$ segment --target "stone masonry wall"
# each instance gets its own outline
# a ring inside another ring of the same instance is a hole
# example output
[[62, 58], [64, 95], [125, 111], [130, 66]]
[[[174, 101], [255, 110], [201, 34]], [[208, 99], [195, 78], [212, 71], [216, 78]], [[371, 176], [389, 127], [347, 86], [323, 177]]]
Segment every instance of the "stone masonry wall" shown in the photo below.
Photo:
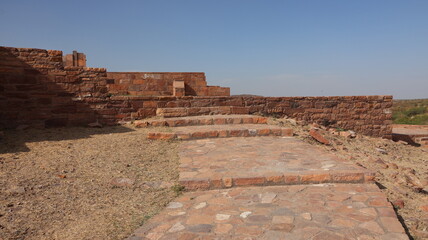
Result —
[[[244, 113], [280, 116], [286, 115], [297, 119], [354, 130], [360, 133], [373, 136], [383, 136], [391, 134], [391, 118], [392, 96], [358, 96], [336, 97], [256, 97], [212, 96], [208, 93], [202, 93], [207, 96], [186, 96], [182, 97], [164, 96], [152, 97], [130, 96], [114, 96], [114, 92], [109, 85], [115, 83], [115, 79], [110, 78], [106, 70], [102, 68], [63, 67], [62, 51], [35, 49], [0, 47], [0, 128], [13, 128], [19, 125], [25, 124], [37, 127], [51, 127], [77, 125], [81, 125], [97, 121], [105, 125], [113, 125], [122, 120], [130, 120], [156, 116], [156, 108], [194, 107], [197, 111], [197, 107], [232, 106], [232, 113]], [[214, 87], [210, 87], [215, 91], [223, 91]]]
[[[12, 128], [24, 124], [40, 127], [49, 127], [75, 125], [91, 122], [104, 117], [101, 103], [107, 104], [106, 69], [100, 68], [64, 67], [62, 52], [53, 50], [0, 47], [0, 128]], [[104, 122], [112, 122], [109, 115]]]
[[205, 73], [201, 72], [200, 73], [196, 72], [108, 72], [107, 76], [115, 81], [108, 85], [110, 93], [119, 95], [150, 96], [173, 96], [173, 84], [174, 80], [183, 80], [185, 84], [185, 96], [230, 96], [230, 90], [229, 88], [214, 86], [207, 86]]
[[125, 97], [117, 96], [112, 98], [113, 101], [124, 101], [128, 102], [133, 111], [128, 117], [133, 118], [143, 118], [155, 116], [157, 108], [196, 107], [233, 106], [231, 114], [241, 114], [245, 113], [266, 115], [282, 117], [286, 115], [295, 119], [352, 130], [366, 135], [377, 136], [390, 136], [391, 132], [392, 116], [391, 110], [392, 106], [392, 96], [354, 96], [332, 97], [222, 97], [159, 97], [155, 98], [133, 97]]

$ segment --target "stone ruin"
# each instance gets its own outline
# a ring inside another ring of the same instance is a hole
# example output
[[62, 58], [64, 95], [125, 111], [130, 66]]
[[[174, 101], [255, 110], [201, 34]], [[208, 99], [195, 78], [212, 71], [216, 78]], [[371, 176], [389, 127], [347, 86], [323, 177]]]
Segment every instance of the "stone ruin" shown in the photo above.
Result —
[[106, 125], [114, 125], [121, 122], [157, 116], [167, 117], [212, 114], [255, 114], [281, 117], [286, 116], [299, 120], [352, 130], [362, 134], [374, 136], [390, 136], [392, 120], [392, 96], [346, 96], [324, 97], [269, 97], [247, 96], [230, 96], [230, 89], [226, 87], [208, 86], [204, 72], [109, 72], [104, 68], [91, 68], [86, 66], [86, 54], [75, 52], [63, 56], [63, 51], [26, 48], [0, 47], [0, 128], [13, 128], [24, 124], [39, 128], [81, 125], [96, 122]]

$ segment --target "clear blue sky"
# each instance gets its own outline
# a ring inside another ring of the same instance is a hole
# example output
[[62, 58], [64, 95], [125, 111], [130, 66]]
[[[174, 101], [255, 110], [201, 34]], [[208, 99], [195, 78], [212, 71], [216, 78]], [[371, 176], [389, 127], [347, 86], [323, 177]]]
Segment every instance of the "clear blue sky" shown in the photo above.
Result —
[[255, 94], [269, 96], [312, 96], [392, 94], [396, 98], [428, 98], [428, 0], [354, 0], [265, 0], [209, 0], [93, 1], [0, 0], [0, 45], [6, 46], [57, 49], [69, 53], [73, 50], [86, 53], [89, 67], [105, 67], [110, 71], [189, 71], [206, 72], [209, 85], [231, 86], [232, 94]]

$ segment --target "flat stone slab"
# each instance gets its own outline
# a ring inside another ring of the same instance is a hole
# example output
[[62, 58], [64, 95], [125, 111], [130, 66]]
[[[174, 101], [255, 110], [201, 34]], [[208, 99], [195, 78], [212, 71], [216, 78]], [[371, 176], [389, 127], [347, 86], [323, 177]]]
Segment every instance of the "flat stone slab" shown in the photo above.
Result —
[[183, 142], [180, 147], [180, 176], [179, 181], [187, 190], [227, 188], [235, 186], [276, 185], [321, 183], [360, 183], [373, 181], [374, 173], [328, 153], [319, 148], [292, 137], [255, 137], [248, 138], [207, 139]]
[[428, 136], [428, 129], [422, 128], [422, 127], [418, 129], [419, 128], [409, 128], [401, 127], [403, 128], [395, 127], [394, 127], [392, 131], [393, 134], [398, 134], [414, 136]]
[[174, 139], [185, 140], [204, 139], [209, 138], [219, 138], [242, 137], [267, 136], [292, 136], [293, 130], [289, 128], [283, 128], [278, 126], [262, 124], [231, 124], [227, 125], [217, 125], [195, 126], [190, 126], [167, 128], [163, 130], [159, 130], [148, 133], [148, 139], [155, 140], [170, 140]]
[[156, 119], [150, 119], [138, 120], [134, 122], [134, 127], [161, 127], [165, 126], [174, 127], [186, 126], [209, 125], [213, 125], [236, 124], [267, 124], [267, 118], [259, 116], [251, 115], [209, 115], [207, 116], [196, 116], [184, 117]]
[[213, 107], [185, 107], [163, 108], [157, 108], [156, 113], [157, 116], [161, 116], [167, 118], [174, 117], [197, 116], [204, 115], [227, 114], [249, 114], [250, 107], [226, 106], [215, 106]]
[[363, 239], [398, 240], [407, 240], [408, 238], [391, 205], [387, 200], [384, 194], [373, 184], [320, 184], [318, 185], [309, 185], [253, 187], [191, 192], [186, 193], [172, 202], [158, 215], [152, 218], [134, 233], [128, 240], [158, 239], [163, 240], [186, 239], [239, 239], [254, 240], [258, 239], [327, 240]]

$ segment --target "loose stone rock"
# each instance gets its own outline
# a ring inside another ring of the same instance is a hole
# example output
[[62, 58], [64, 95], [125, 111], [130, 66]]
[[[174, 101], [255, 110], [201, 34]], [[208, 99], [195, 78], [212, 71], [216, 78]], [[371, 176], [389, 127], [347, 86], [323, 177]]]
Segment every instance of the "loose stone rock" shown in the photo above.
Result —
[[241, 212], [240, 217], [245, 219], [246, 218], [253, 212], [247, 211], [242, 213]]
[[228, 220], [230, 217], [230, 215], [226, 214], [217, 214], [216, 216], [216, 220], [221, 221]]
[[272, 202], [275, 198], [277, 195], [274, 193], [265, 193], [267, 194], [263, 194], [261, 198], [261, 203], [272, 203]]
[[176, 232], [184, 230], [186, 228], [179, 222], [175, 224], [167, 231], [170, 232]]
[[198, 204], [193, 208], [198, 209], [200, 209], [206, 207], [207, 205], [207, 203], [206, 202], [202, 202]]
[[172, 209], [176, 208], [180, 208], [183, 207], [183, 204], [179, 202], [170, 202], [167, 206], [167, 208], [172, 208]]

